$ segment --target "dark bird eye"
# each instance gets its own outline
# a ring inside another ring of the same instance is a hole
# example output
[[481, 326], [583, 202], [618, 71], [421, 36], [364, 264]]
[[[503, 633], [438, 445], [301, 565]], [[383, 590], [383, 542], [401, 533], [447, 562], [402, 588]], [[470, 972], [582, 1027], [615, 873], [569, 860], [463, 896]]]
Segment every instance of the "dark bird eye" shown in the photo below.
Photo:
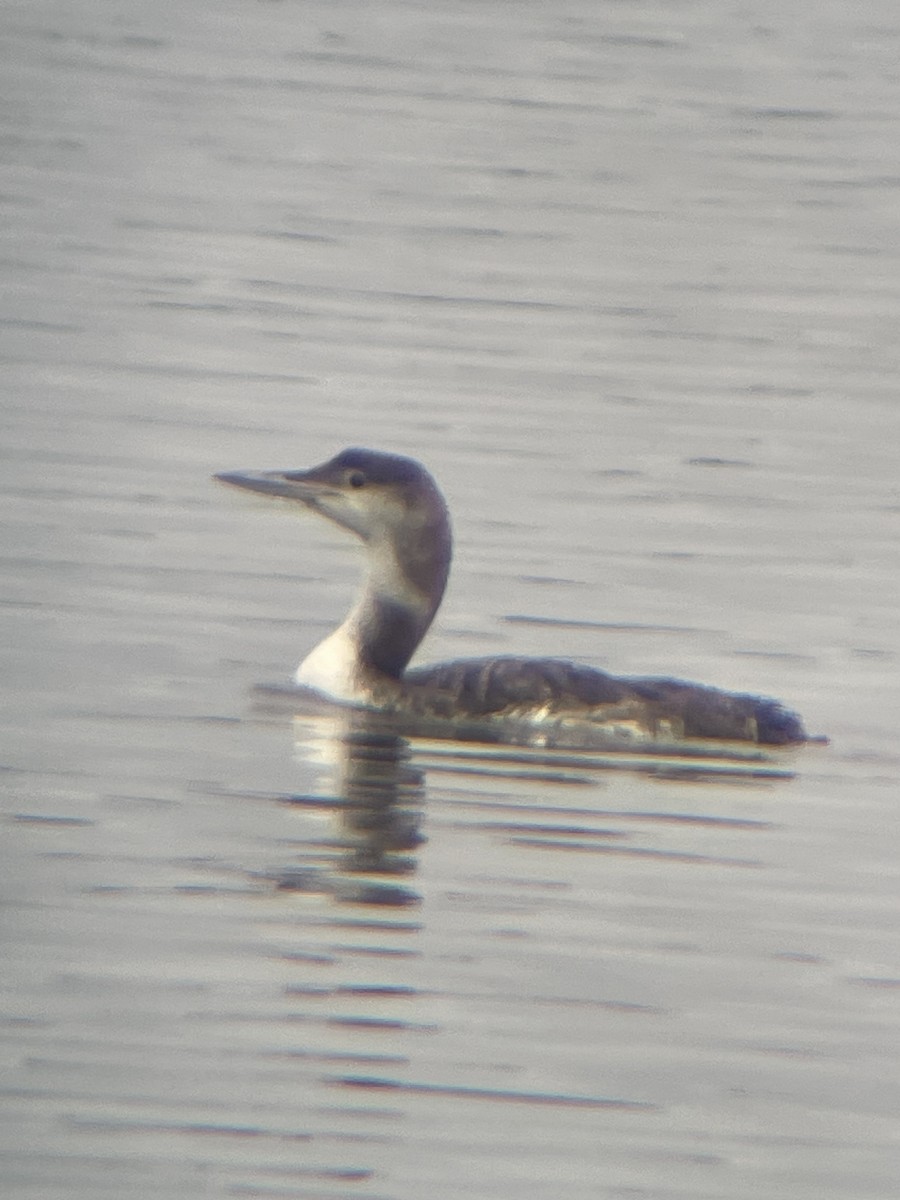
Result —
[[358, 471], [355, 471], [350, 473], [348, 480], [350, 487], [357, 489], [362, 487], [366, 484], [366, 479], [363, 473]]

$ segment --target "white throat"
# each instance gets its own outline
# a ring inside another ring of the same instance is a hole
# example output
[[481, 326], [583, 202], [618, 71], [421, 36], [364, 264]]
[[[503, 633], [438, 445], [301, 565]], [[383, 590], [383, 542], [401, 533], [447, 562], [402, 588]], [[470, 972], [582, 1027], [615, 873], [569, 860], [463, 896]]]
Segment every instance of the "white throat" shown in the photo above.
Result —
[[334, 699], [345, 702], [357, 702], [363, 699], [360, 676], [360, 664], [357, 643], [345, 623], [316, 646], [298, 667], [294, 677], [297, 684], [309, 688]]

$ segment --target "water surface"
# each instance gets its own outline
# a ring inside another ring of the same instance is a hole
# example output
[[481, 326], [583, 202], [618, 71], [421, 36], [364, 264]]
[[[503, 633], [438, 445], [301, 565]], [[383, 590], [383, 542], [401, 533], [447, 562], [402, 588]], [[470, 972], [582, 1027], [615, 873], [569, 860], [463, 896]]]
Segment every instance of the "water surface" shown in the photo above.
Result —
[[[896, 1193], [898, 712], [897, 73], [900, 27], [894, 5], [711, 4], [509, 5], [94, 3], [7, 3], [3, 15], [3, 586], [3, 1194], [22, 1198], [239, 1196], [401, 1200], [435, 1197], [884, 1200]], [[423, 659], [497, 652], [561, 654], [622, 673], [671, 675], [780, 696], [832, 742], [759, 765], [665, 763], [355, 737], [313, 715], [262, 702], [255, 685], [283, 681], [350, 602], [359, 559], [337, 530], [211, 486], [213, 470], [312, 465], [351, 443], [411, 453], [432, 468], [451, 501], [458, 550], [451, 587]]]

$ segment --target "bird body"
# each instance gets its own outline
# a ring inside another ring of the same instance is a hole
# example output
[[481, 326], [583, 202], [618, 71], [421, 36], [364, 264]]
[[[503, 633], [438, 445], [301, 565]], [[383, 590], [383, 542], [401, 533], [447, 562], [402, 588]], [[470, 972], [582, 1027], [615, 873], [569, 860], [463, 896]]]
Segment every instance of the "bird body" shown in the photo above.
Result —
[[563, 659], [504, 656], [469, 659], [406, 669], [441, 604], [453, 551], [448, 506], [429, 472], [412, 458], [353, 448], [307, 471], [236, 472], [215, 476], [226, 484], [299, 503], [354, 533], [366, 547], [367, 573], [361, 594], [343, 623], [300, 663], [294, 681], [341, 703], [364, 706], [417, 721], [486, 725], [492, 728], [545, 729], [569, 722], [613, 731], [633, 739], [673, 741], [713, 739], [786, 746], [808, 740], [800, 719], [774, 700], [671, 679], [619, 677]]

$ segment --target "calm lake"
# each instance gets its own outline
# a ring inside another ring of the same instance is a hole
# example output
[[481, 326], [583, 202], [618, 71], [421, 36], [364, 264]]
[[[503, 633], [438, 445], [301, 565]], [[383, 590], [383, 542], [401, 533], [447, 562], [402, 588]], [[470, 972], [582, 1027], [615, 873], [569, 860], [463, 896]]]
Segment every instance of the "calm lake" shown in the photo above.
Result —
[[[2, 361], [2, 907], [0, 1192], [16, 1200], [188, 1200], [235, 1197], [368, 1200], [891, 1200], [898, 1182], [900, 742], [900, 362], [900, 17], [895, 2], [651, 0], [540, 4], [256, 0], [8, 0], [2, 11]], [[695, 762], [395, 738], [318, 713], [271, 690], [346, 612], [358, 581], [359, 548], [324, 521], [212, 485], [216, 470], [310, 466], [353, 444], [413, 455], [439, 479], [453, 513], [457, 554], [448, 595], [418, 661], [494, 653], [555, 654], [623, 674], [670, 675], [779, 697], [831, 742], [750, 761]]]

